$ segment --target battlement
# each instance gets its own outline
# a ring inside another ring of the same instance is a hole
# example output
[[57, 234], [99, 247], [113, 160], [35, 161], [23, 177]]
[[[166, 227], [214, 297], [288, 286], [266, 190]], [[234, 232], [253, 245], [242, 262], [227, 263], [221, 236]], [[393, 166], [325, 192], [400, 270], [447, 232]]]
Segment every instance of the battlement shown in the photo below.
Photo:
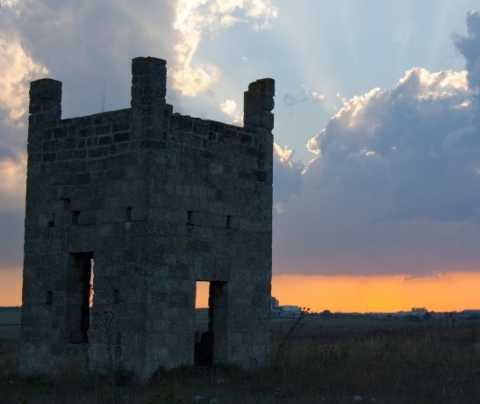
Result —
[[274, 107], [275, 83], [273, 79], [268, 78], [258, 80], [250, 84], [247, 91], [244, 94], [244, 121], [246, 127], [259, 128], [271, 131], [274, 126], [274, 118], [271, 112]]
[[132, 60], [132, 76], [131, 99], [131, 107], [149, 111], [152, 106], [164, 107], [165, 103], [167, 77], [166, 62], [165, 60], [149, 57], [138, 57]]
[[29, 106], [30, 120], [30, 126], [43, 125], [48, 125], [53, 124], [61, 118], [62, 83], [52, 79], [41, 79], [31, 83], [30, 92], [30, 102]]
[[206, 150], [219, 143], [229, 144], [241, 153], [247, 148], [257, 147], [262, 141], [257, 139], [273, 129], [274, 83], [273, 79], [262, 79], [250, 84], [245, 94], [245, 127], [192, 117], [173, 112], [173, 106], [166, 103], [166, 61], [150, 57], [132, 59], [131, 108], [66, 119], [61, 119], [62, 83], [51, 79], [43, 79], [32, 82], [30, 92], [30, 107], [29, 154], [32, 162], [48, 162], [83, 159], [95, 159], [109, 157], [146, 147], [161, 149], [183, 148], [188, 147]]

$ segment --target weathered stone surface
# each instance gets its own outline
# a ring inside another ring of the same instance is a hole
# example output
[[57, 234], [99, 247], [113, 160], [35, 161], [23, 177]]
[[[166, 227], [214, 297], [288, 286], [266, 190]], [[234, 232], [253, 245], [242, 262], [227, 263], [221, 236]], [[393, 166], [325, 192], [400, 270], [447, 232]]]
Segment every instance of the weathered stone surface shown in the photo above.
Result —
[[[261, 366], [268, 360], [270, 351], [269, 311], [271, 274], [272, 198], [272, 144], [274, 81], [266, 78], [252, 83], [245, 95], [245, 128], [181, 115], [166, 103], [166, 61], [149, 57], [133, 59], [131, 108], [72, 119], [61, 120], [61, 83], [50, 78], [31, 83], [28, 143], [28, 161], [22, 330], [23, 342], [19, 364], [23, 373], [56, 373], [68, 366], [91, 371], [120, 367], [134, 371], [140, 378], [147, 378], [161, 367], [168, 368], [194, 364], [195, 328], [195, 281], [209, 281], [212, 306], [211, 329], [215, 336], [213, 363], [230, 363], [245, 367]], [[92, 270], [95, 295], [92, 308], [88, 309], [88, 293]]]

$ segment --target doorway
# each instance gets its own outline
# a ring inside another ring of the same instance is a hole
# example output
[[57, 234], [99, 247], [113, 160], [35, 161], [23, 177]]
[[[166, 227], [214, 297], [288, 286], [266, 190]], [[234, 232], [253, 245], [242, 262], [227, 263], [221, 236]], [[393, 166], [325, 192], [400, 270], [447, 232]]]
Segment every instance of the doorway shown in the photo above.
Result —
[[70, 254], [70, 261], [67, 276], [66, 294], [67, 304], [66, 317], [67, 325], [66, 329], [69, 342], [77, 344], [88, 343], [88, 331], [90, 327], [90, 310], [94, 304], [94, 256], [93, 252], [83, 252], [81, 253], [74, 253]]
[[219, 281], [197, 281], [195, 290], [196, 302], [195, 315], [194, 362], [196, 366], [211, 366], [227, 362], [227, 322], [228, 318], [227, 283]]

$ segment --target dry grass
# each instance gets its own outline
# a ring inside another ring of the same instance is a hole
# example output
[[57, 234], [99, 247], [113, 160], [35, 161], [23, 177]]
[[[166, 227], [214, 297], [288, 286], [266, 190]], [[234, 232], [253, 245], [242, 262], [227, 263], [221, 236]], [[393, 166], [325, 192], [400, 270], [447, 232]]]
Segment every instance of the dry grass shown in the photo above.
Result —
[[160, 373], [146, 386], [132, 385], [116, 385], [110, 381], [96, 377], [84, 378], [71, 374], [55, 382], [42, 379], [19, 379], [13, 373], [15, 356], [12, 342], [0, 344], [0, 404], [52, 404], [59, 403], [86, 404], [109, 403], [158, 404], [162, 403], [181, 404], [194, 403], [263, 404], [342, 403], [423, 404], [478, 404], [480, 395], [480, 329], [478, 325], [464, 326], [453, 328], [425, 328], [399, 329], [392, 333], [376, 332], [358, 334], [353, 330], [336, 341], [325, 341], [310, 333], [293, 337], [277, 357], [276, 362], [271, 368], [251, 372], [247, 372], [232, 368], [213, 369], [185, 368]]

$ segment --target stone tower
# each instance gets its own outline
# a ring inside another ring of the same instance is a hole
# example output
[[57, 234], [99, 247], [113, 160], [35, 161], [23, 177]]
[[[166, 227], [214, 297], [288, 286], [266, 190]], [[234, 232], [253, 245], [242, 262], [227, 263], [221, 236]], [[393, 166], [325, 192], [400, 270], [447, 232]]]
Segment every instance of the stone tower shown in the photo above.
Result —
[[[166, 103], [166, 61], [148, 57], [132, 60], [131, 108], [72, 119], [61, 118], [62, 83], [45, 78], [31, 83], [29, 112], [27, 192], [23, 294], [22, 341], [19, 364], [23, 374], [55, 374], [66, 368], [100, 371], [119, 368], [133, 371], [139, 377], [145, 379], [158, 369], [194, 364], [196, 350], [207, 350], [202, 359], [212, 364], [232, 364], [247, 368], [265, 365], [270, 353], [269, 311], [270, 305], [272, 216], [272, 145], [274, 80], [263, 79], [250, 84], [244, 95], [244, 128], [173, 113], [173, 107]], [[208, 330], [199, 341], [195, 337], [195, 286], [197, 281], [210, 281]]]

